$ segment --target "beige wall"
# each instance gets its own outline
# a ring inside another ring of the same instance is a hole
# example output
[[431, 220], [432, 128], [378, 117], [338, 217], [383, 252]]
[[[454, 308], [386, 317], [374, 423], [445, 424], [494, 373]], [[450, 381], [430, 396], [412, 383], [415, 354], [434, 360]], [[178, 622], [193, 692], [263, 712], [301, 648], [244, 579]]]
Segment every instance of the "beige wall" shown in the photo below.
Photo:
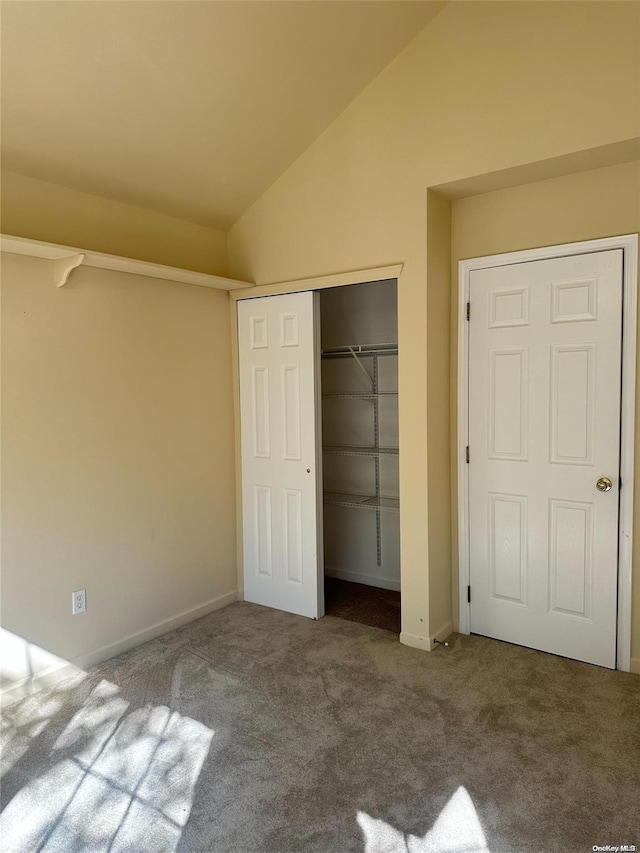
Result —
[[[437, 401], [428, 396], [427, 296], [426, 283], [429, 253], [439, 250], [428, 239], [426, 189], [441, 184], [623, 142], [640, 135], [638, 73], [639, 4], [622, 2], [520, 3], [455, 2], [448, 5], [425, 31], [372, 83], [231, 229], [229, 240], [230, 269], [233, 274], [262, 284], [404, 261], [399, 287], [402, 586], [404, 640], [424, 647], [447, 615], [429, 599], [436, 595], [435, 572], [428, 565], [434, 554], [433, 536], [440, 536], [439, 553], [451, 542], [448, 530], [429, 529], [429, 490], [438, 486], [428, 475], [428, 415]], [[436, 405], [448, 407], [447, 394]]]
[[223, 276], [227, 275], [226, 233], [154, 212], [13, 173], [3, 171], [1, 183], [1, 233], [123, 256]]
[[[126, 638], [190, 611], [198, 616], [236, 590], [235, 499], [229, 298], [226, 292], [89, 268], [79, 268], [64, 289], [52, 286], [48, 261], [2, 253], [2, 625], [8, 631], [64, 660], [105, 658], [127, 646]], [[82, 587], [87, 590], [87, 613], [71, 616], [71, 592]], [[20, 677], [21, 661], [6, 661], [9, 681]]]
[[[636, 232], [640, 227], [640, 162], [634, 162], [575, 174], [454, 201], [452, 207], [452, 258], [455, 263], [461, 259], [497, 253]], [[457, 278], [457, 266], [452, 271]]]
[[[455, 201], [452, 206], [451, 383], [455, 390], [457, 363], [457, 264], [461, 259], [528, 248], [640, 232], [640, 162], [626, 164], [582, 173]], [[631, 652], [634, 670], [640, 673], [640, 547], [636, 544], [633, 575], [634, 596]], [[457, 580], [456, 473], [454, 464], [452, 487], [452, 501], [454, 525], [453, 548], [453, 591], [454, 611], [457, 617], [458, 586]], [[638, 439], [636, 449], [636, 463], [639, 478], [636, 483], [635, 514], [636, 532], [640, 530], [640, 373], [637, 408]], [[452, 459], [455, 439], [456, 403], [454, 391], [451, 402], [451, 417]]]

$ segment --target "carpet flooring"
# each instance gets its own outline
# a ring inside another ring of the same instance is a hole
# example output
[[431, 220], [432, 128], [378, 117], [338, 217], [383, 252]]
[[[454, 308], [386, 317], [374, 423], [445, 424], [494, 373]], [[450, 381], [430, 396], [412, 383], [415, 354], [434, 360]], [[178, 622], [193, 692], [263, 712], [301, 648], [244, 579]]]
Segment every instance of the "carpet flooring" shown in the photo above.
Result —
[[325, 577], [325, 611], [327, 615], [390, 631], [399, 634], [401, 629], [401, 607], [400, 592], [387, 590], [366, 585]]
[[402, 646], [392, 633], [331, 617], [313, 621], [245, 603], [236, 603], [12, 706], [3, 713], [1, 853], [30, 853], [34, 851], [166, 853], [469, 853], [511, 851], [587, 853], [597, 845], [640, 845], [640, 678], [477, 637], [452, 636], [449, 647], [427, 653]]

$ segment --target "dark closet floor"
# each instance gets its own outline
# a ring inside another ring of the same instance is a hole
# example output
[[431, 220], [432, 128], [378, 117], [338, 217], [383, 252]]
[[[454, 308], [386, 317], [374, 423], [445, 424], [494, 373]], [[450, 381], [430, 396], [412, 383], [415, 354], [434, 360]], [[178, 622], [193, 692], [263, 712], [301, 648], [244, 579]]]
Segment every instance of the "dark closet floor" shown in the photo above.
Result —
[[381, 628], [399, 634], [401, 629], [400, 608], [400, 592], [383, 589], [327, 577], [325, 581], [325, 614], [373, 627]]

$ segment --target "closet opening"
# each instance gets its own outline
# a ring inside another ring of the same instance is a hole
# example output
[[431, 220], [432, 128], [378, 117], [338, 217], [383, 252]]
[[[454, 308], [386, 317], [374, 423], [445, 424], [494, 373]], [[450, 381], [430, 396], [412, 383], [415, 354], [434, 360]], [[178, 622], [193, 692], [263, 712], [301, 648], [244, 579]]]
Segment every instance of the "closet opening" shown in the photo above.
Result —
[[320, 290], [324, 558], [325, 614], [400, 633], [400, 578], [398, 382], [398, 338], [397, 281], [395, 279]]

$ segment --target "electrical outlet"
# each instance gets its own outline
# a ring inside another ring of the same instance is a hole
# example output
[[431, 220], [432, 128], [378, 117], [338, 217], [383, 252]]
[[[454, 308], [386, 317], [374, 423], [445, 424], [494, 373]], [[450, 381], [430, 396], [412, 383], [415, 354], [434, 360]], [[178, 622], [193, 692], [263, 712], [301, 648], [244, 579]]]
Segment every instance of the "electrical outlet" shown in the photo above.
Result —
[[78, 614], [86, 611], [86, 589], [82, 589], [73, 592], [72, 597], [72, 612], [74, 616]]

